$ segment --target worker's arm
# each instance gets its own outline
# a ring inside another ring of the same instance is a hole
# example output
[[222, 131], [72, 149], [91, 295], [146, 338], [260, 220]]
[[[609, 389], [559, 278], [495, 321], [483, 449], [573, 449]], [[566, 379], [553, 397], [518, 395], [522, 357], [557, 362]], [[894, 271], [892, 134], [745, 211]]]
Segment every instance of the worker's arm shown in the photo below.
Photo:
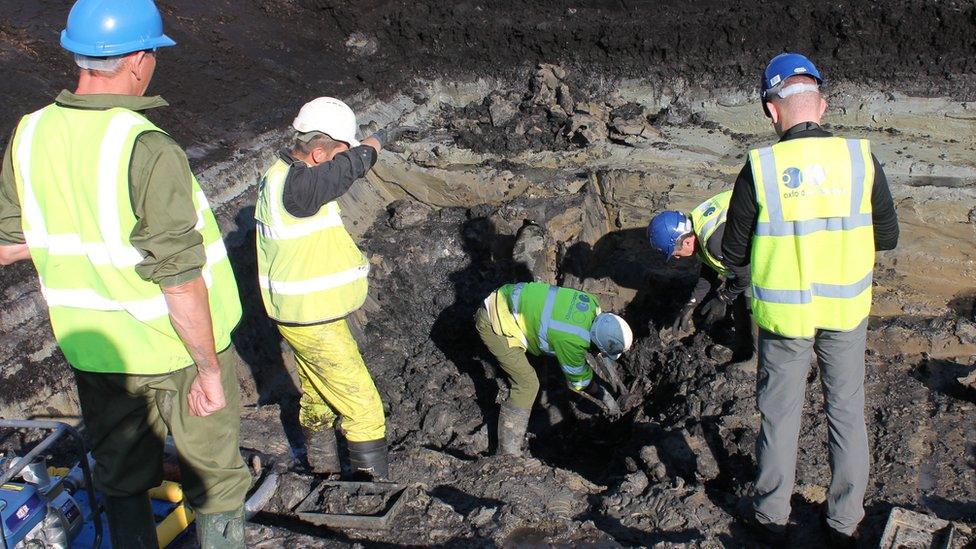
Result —
[[750, 164], [746, 162], [735, 182], [726, 221], [722, 243], [722, 251], [723, 263], [735, 276], [739, 283], [747, 283], [750, 279], [750, 261], [752, 236], [754, 232], [758, 215], [752, 172]]
[[[736, 297], [747, 289], [750, 283], [749, 269], [742, 269], [744, 276], [740, 276], [733, 272], [726, 280], [723, 289], [724, 297], [729, 304]], [[727, 269], [731, 270], [725, 263], [722, 247], [724, 240], [725, 228], [726, 224], [722, 222], [715, 230], [706, 244], [710, 253]]]
[[30, 255], [23, 233], [21, 215], [21, 208], [18, 197], [14, 175], [12, 157], [12, 145], [13, 137], [11, 136], [6, 146], [0, 171], [0, 265], [9, 265], [18, 261], [29, 259]]
[[374, 138], [364, 140], [363, 145], [338, 154], [330, 161], [314, 166], [309, 166], [303, 162], [295, 162], [290, 168], [285, 180], [282, 199], [285, 210], [291, 215], [301, 218], [314, 216], [326, 204], [337, 199], [347, 192], [354, 182], [362, 177], [376, 163], [379, 144]]
[[899, 228], [897, 216], [893, 200], [883, 168], [877, 158], [872, 155], [874, 163], [875, 175], [872, 191], [871, 201], [872, 205], [872, 216], [874, 231], [875, 249], [879, 251], [894, 249], [897, 245], [899, 237]]
[[220, 368], [217, 360], [207, 287], [201, 275], [206, 259], [202, 236], [195, 228], [197, 221], [190, 170], [184, 153], [171, 138], [157, 131], [141, 135], [135, 146], [130, 167], [130, 199], [137, 222], [130, 235], [130, 243], [143, 254], [144, 260], [134, 268], [143, 279], [159, 284], [169, 309], [171, 322], [198, 370], [187, 396], [190, 414], [204, 417], [224, 407], [225, 397], [220, 381]]
[[175, 286], [162, 288], [170, 314], [172, 325], [186, 347], [197, 368], [197, 375], [192, 383], [188, 396], [188, 402], [191, 414], [198, 416], [207, 416], [223, 408], [226, 404], [225, 397], [221, 383], [221, 373], [215, 346], [207, 287], [201, 275], [192, 280]]
[[583, 346], [578, 342], [578, 338], [569, 339], [564, 337], [552, 336], [550, 342], [552, 350], [569, 385], [575, 390], [583, 390], [588, 386], [593, 378], [593, 372], [586, 360], [588, 350], [588, 346]]
[[31, 256], [27, 244], [22, 244], [4, 245], [0, 244], [0, 265], [9, 265], [18, 261], [30, 259]]

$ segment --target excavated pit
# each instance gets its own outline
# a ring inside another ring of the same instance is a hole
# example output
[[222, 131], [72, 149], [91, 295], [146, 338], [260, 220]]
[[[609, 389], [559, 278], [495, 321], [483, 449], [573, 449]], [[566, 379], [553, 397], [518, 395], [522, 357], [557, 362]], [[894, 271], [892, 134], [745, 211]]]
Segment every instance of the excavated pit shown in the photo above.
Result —
[[[665, 267], [647, 248], [643, 230], [652, 212], [665, 208], [687, 209], [731, 185], [748, 149], [774, 139], [754, 99], [754, 75], [766, 58], [786, 45], [812, 54], [830, 74], [828, 122], [837, 133], [869, 138], [888, 175], [903, 228], [899, 249], [879, 255], [868, 347], [867, 408], [873, 469], [862, 533], [873, 544], [894, 505], [957, 522], [957, 547], [973, 543], [976, 520], [974, 397], [953, 383], [976, 368], [976, 161], [976, 111], [973, 107], [976, 9], [966, 3], [864, 2], [857, 17], [818, 2], [796, 2], [786, 11], [795, 28], [788, 36], [753, 7], [724, 2], [614, 2], [487, 4], [379, 1], [350, 6], [314, 0], [195, 3], [181, 0], [160, 3], [182, 47], [163, 58], [155, 87], [177, 104], [155, 118], [181, 140], [217, 212], [244, 299], [245, 319], [234, 337], [245, 398], [241, 447], [263, 461], [289, 462], [300, 444], [294, 362], [262, 311], [254, 263], [254, 184], [286, 137], [288, 117], [308, 97], [330, 93], [348, 99], [363, 120], [417, 125], [420, 138], [381, 155], [379, 164], [342, 199], [344, 218], [372, 262], [370, 297], [352, 323], [386, 406], [394, 478], [414, 487], [390, 531], [332, 530], [300, 523], [293, 512], [316, 482], [298, 473], [284, 473], [277, 495], [247, 528], [249, 547], [371, 545], [523, 546], [547, 544], [757, 546], [731, 516], [754, 474], [755, 373], [727, 365], [731, 325], [674, 339], [659, 337], [696, 281], [693, 261]], [[497, 402], [506, 398], [507, 384], [473, 330], [471, 318], [482, 297], [503, 283], [527, 279], [525, 267], [510, 260], [516, 231], [528, 220], [546, 228], [548, 254], [542, 262], [551, 282], [587, 289], [631, 322], [639, 339], [621, 363], [630, 394], [621, 417], [607, 419], [570, 394], [555, 363], [536, 360], [543, 387], [530, 424], [530, 459], [491, 457]], [[5, 417], [72, 417], [78, 412], [71, 374], [52, 339], [31, 265], [0, 269], [0, 413]], [[42, 104], [72, 77], [51, 41], [62, 5], [43, 0], [21, 10], [17, 21], [0, 22], [0, 63], [13, 77], [0, 81], [7, 127], [22, 112]], [[817, 520], [829, 478], [821, 394], [812, 370], [800, 443], [792, 546], [824, 546]], [[25, 57], [47, 73], [14, 62]]]

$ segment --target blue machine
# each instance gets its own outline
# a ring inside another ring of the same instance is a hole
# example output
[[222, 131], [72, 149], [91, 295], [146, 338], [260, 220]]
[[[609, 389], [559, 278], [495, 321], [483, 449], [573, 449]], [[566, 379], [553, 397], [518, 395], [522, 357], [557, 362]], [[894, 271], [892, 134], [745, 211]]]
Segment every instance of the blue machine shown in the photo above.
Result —
[[3, 534], [7, 547], [13, 547], [19, 543], [43, 521], [46, 515], [47, 500], [40, 495], [36, 487], [29, 484], [9, 483], [0, 486], [0, 520], [2, 520]]

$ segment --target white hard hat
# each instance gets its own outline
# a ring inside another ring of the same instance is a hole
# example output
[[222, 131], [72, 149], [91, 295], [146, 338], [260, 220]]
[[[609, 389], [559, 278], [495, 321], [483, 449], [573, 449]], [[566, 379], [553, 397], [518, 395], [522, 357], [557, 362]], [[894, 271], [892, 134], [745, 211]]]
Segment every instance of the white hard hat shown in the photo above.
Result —
[[329, 97], [319, 97], [307, 103], [303, 106], [292, 124], [293, 128], [300, 133], [319, 132], [323, 133], [335, 140], [347, 143], [349, 147], [359, 146], [360, 142], [356, 139], [357, 123], [356, 116], [350, 107], [340, 100]]
[[601, 352], [612, 360], [616, 360], [621, 354], [629, 349], [633, 341], [633, 332], [625, 320], [619, 316], [611, 313], [601, 313], [595, 319], [591, 327], [591, 338]]

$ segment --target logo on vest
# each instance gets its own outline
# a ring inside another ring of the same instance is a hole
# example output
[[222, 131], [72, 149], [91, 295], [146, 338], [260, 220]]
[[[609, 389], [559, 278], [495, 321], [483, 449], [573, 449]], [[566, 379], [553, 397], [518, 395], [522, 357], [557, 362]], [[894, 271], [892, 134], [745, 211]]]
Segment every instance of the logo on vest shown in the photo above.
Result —
[[703, 216], [708, 216], [712, 214], [718, 209], [714, 206], [710, 206], [703, 212]]
[[[836, 187], [825, 187], [824, 185], [827, 181], [827, 176], [823, 167], [818, 164], [811, 164], [802, 169], [795, 167], [788, 167], [781, 175], [781, 181], [784, 186], [792, 191], [783, 192], [783, 198], [798, 198], [817, 195], [840, 195], [844, 193], [843, 189]], [[799, 188], [805, 184], [804, 189]]]

